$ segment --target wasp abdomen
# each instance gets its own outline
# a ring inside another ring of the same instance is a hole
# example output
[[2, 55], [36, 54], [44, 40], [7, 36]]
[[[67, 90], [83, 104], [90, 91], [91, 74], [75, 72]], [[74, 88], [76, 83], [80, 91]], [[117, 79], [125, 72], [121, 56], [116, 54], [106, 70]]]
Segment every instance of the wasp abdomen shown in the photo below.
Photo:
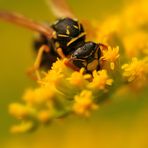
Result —
[[42, 45], [46, 45], [50, 48], [50, 52], [49, 53], [45, 52], [44, 52], [42, 56], [42, 60], [40, 66], [45, 68], [50, 69], [54, 61], [55, 62], [57, 60], [58, 54], [54, 51], [54, 47], [52, 39], [49, 40], [47, 37], [41, 34], [39, 34], [39, 35], [35, 37], [33, 44], [36, 55], [37, 54], [39, 50]]

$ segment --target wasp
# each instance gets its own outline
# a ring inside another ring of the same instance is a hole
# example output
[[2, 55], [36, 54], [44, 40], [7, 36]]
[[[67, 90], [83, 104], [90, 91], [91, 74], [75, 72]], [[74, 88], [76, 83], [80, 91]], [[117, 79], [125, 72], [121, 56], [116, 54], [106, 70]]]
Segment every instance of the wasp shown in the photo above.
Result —
[[73, 69], [78, 71], [80, 68], [84, 67], [86, 71], [86, 73], [90, 73], [94, 70], [99, 70], [100, 68], [101, 46], [107, 49], [106, 45], [100, 44], [102, 43], [97, 43], [90, 41], [86, 41], [86, 33], [82, 24], [77, 20], [72, 11], [65, 0], [48, 0], [49, 3], [51, 8], [58, 19], [53, 23], [48, 25], [38, 23], [32, 20], [27, 18], [20, 14], [12, 12], [4, 11], [0, 11], [0, 19], [12, 23], [22, 26], [39, 33], [39, 37], [34, 40], [34, 48], [37, 52], [37, 56], [34, 64], [31, 71], [36, 71], [41, 67], [47, 67], [50, 69], [52, 65], [57, 59], [57, 58], [61, 58], [62, 59], [66, 58], [69, 59], [65, 61], [65, 65], [66, 65]]

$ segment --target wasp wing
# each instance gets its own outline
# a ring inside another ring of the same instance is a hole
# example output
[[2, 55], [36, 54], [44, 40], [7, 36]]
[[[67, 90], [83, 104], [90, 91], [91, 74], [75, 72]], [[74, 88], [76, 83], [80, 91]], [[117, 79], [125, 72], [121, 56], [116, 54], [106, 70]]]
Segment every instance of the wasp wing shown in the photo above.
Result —
[[67, 0], [46, 0], [47, 3], [55, 15], [55, 16], [59, 18], [64, 17], [66, 17], [75, 18], [75, 17], [74, 13], [73, 13], [71, 8], [69, 6], [67, 2]]
[[0, 20], [2, 20], [16, 24], [22, 26], [31, 30], [36, 31], [42, 34], [43, 34], [49, 38], [51, 38], [53, 35], [53, 30], [51, 28], [39, 23], [35, 22], [32, 20], [27, 18], [20, 14], [14, 12], [0, 11]]

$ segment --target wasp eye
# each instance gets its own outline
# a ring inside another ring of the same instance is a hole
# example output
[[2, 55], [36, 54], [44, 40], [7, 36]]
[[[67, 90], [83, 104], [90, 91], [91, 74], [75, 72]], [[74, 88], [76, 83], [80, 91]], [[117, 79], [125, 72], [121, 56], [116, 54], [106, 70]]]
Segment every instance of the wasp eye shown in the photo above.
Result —
[[95, 52], [98, 46], [96, 46], [98, 45], [92, 42], [86, 42], [83, 46], [79, 47], [77, 50], [76, 49], [72, 55], [72, 57], [75, 57], [79, 59], [86, 59], [93, 55]]
[[82, 50], [83, 49], [79, 48], [71, 55], [73, 58], [79, 58], [80, 54], [81, 55]]

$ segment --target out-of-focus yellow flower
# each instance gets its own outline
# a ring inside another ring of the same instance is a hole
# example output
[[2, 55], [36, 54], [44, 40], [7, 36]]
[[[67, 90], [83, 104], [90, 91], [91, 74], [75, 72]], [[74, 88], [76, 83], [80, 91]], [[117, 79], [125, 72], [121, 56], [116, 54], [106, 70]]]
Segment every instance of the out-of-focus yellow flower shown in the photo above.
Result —
[[97, 25], [100, 23], [98, 22], [96, 22], [97, 29], [96, 30], [97, 35], [96, 40], [104, 44], [108, 44], [108, 43], [114, 34], [116, 34], [121, 30], [121, 26], [120, 23], [121, 25], [120, 17], [115, 15], [108, 17], [103, 21], [101, 25]]
[[32, 129], [33, 129], [34, 126], [32, 121], [26, 121], [24, 122], [20, 123], [22, 124], [12, 126], [11, 128], [11, 132], [14, 133], [23, 133], [28, 131]]
[[23, 97], [23, 101], [24, 99], [26, 103], [30, 105], [35, 105], [44, 103], [48, 101], [51, 101], [55, 94], [55, 89], [52, 87], [46, 87], [48, 86], [44, 87], [43, 86], [38, 88], [37, 88], [33, 90], [31, 89], [27, 90], [24, 95]]
[[129, 82], [133, 81], [137, 79], [140, 80], [144, 80], [146, 77], [148, 73], [148, 61], [146, 59], [142, 60], [138, 60], [137, 58], [132, 58], [132, 62], [129, 64], [124, 64], [122, 67], [123, 71], [124, 69], [123, 76], [127, 78]]
[[128, 5], [127, 5], [122, 13], [121, 18], [123, 20], [123, 24], [125, 22], [126, 25], [124, 26], [129, 29], [134, 29], [142, 26], [145, 25], [146, 21], [148, 24], [148, 12], [147, 10], [148, 2], [147, 0], [143, 0], [141, 1], [136, 1], [130, 4], [128, 2]]
[[43, 123], [47, 123], [51, 120], [52, 116], [52, 112], [49, 110], [44, 110], [46, 109], [39, 111], [38, 115], [37, 115], [40, 122]]
[[19, 119], [25, 118], [34, 113], [36, 111], [34, 109], [24, 105], [17, 103], [13, 103], [9, 105], [9, 113], [15, 117]]
[[126, 53], [129, 57], [133, 57], [138, 56], [141, 54], [143, 54], [148, 55], [148, 34], [144, 31], [138, 30], [134, 32], [127, 35], [123, 37], [123, 42], [125, 47]]
[[80, 72], [75, 71], [75, 73], [74, 71], [68, 79], [68, 81], [69, 81], [71, 85], [73, 85], [77, 87], [85, 87], [85, 85], [89, 82], [87, 80], [91, 78], [91, 75], [89, 74], [84, 74], [85, 70], [85, 68], [81, 68], [80, 71]]
[[106, 70], [100, 70], [102, 71], [97, 71], [99, 72], [95, 71], [93, 73], [93, 78], [92, 82], [89, 83], [88, 87], [92, 89], [99, 90], [104, 90], [107, 85], [109, 86], [112, 85], [113, 81], [113, 79], [109, 78], [109, 77]]
[[115, 63], [119, 57], [119, 47], [114, 48], [108, 47], [108, 50], [103, 50], [102, 53], [103, 51], [103, 56], [101, 58], [102, 61], [105, 62], [109, 63], [110, 65], [111, 70], [114, 70], [115, 66]]
[[75, 96], [74, 98], [74, 102], [75, 101], [73, 105], [73, 109], [75, 113], [80, 115], [89, 116], [90, 114], [90, 110], [93, 110], [98, 108], [98, 107], [93, 101], [94, 98], [92, 92], [88, 90], [83, 90], [80, 94]]

